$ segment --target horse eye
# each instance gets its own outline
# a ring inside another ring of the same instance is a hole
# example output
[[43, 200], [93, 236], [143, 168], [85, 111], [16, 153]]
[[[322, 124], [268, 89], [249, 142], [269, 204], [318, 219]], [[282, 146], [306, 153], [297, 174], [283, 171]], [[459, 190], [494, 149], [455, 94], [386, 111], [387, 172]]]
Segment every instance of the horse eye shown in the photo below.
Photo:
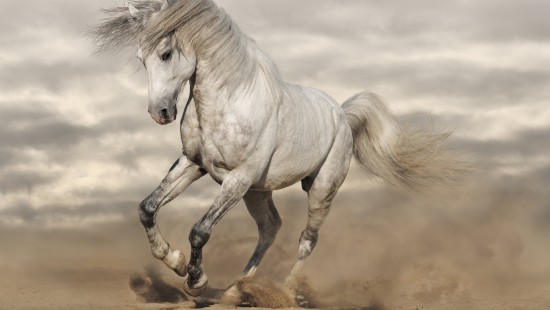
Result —
[[169, 61], [167, 60], [171, 59], [172, 55], [172, 51], [171, 50], [166, 52], [161, 55], [161, 60], [164, 61]]

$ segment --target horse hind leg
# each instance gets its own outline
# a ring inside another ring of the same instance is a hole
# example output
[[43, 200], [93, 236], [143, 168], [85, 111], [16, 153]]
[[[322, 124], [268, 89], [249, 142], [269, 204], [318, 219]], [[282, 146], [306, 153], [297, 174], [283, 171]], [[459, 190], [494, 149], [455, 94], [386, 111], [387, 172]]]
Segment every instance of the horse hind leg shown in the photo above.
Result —
[[332, 199], [333, 199], [339, 187], [339, 184], [324, 184], [315, 186], [323, 182], [316, 182], [308, 192], [308, 216], [306, 228], [302, 232], [299, 239], [298, 258], [286, 280], [286, 285], [291, 291], [295, 291], [297, 289], [299, 277], [305, 261], [311, 254], [317, 244], [319, 236], [319, 230], [330, 211]]
[[298, 292], [300, 284], [299, 282], [304, 263], [311, 254], [317, 243], [319, 235], [319, 230], [329, 213], [332, 201], [346, 177], [351, 159], [351, 148], [342, 143], [339, 148], [333, 148], [327, 159], [317, 175], [306, 183], [304, 187], [308, 194], [308, 213], [307, 224], [299, 239], [299, 245], [298, 258], [286, 280], [285, 285], [300, 306], [302, 302]]

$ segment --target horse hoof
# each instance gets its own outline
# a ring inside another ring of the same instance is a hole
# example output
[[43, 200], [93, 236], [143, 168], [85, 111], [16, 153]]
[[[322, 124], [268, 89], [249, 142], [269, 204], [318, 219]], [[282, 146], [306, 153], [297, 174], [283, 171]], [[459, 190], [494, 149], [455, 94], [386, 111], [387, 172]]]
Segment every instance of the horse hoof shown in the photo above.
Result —
[[201, 279], [196, 285], [197, 286], [189, 286], [189, 284], [187, 280], [186, 282], [185, 280], [183, 289], [186, 294], [192, 297], [197, 297], [203, 294], [206, 290], [208, 286], [208, 280], [207, 280], [205, 275], [203, 275]]
[[232, 285], [229, 289], [226, 290], [220, 299], [220, 303], [224, 305], [233, 306], [238, 306], [241, 302], [241, 294], [238, 289], [236, 285]]
[[174, 270], [176, 274], [182, 277], [185, 277], [187, 274], [187, 268], [186, 259], [183, 253], [180, 252], [179, 254], [178, 261], [176, 268]]

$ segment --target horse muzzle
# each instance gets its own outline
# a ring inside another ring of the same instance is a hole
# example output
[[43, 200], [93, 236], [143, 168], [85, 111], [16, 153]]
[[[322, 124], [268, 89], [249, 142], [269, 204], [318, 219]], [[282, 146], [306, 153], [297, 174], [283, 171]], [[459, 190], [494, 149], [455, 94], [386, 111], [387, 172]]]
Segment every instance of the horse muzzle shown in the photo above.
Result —
[[151, 109], [149, 111], [150, 115], [158, 124], [163, 125], [169, 124], [173, 122], [177, 117], [177, 108], [175, 104], [174, 103], [173, 108]]

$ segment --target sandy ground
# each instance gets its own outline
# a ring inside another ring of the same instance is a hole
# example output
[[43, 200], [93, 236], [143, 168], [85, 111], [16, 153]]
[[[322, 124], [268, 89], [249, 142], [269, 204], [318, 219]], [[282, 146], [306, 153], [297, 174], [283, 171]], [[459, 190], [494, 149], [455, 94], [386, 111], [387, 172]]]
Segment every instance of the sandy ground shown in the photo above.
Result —
[[[121, 278], [111, 276], [107, 277], [99, 276], [95, 279], [78, 281], [59, 278], [53, 281], [44, 279], [23, 279], [16, 274], [3, 272], [0, 284], [0, 309], [188, 309], [205, 307], [209, 309], [231, 309], [235, 307], [214, 304], [213, 306], [201, 299], [198, 303], [183, 300], [176, 303], [147, 303], [138, 300], [135, 293], [128, 287], [128, 281], [124, 279], [124, 273], [120, 274]], [[430, 301], [403, 296], [394, 299], [375, 302], [368, 302], [363, 305], [350, 305], [326, 304], [321, 308], [334, 309], [368, 309], [372, 310], [391, 309], [521, 309], [550, 309], [550, 295], [546, 292], [534, 292], [530, 295], [520, 294], [513, 294], [498, 296], [479, 296], [460, 299], [444, 299], [436, 301]]]
[[[430, 195], [430, 200], [398, 194], [379, 188], [340, 193], [334, 203], [335, 207], [321, 232], [319, 243], [306, 268], [303, 282], [310, 302], [320, 308], [341, 309], [443, 309], [550, 309], [550, 217], [548, 206], [540, 201], [550, 201], [548, 191], [518, 190], [518, 183], [506, 181], [489, 187], [479, 184], [452, 192], [442, 192]], [[182, 280], [152, 257], [136, 212], [122, 219], [87, 224], [71, 223], [64, 225], [0, 226], [0, 309], [171, 309], [201, 307], [216, 309], [229, 307], [199, 301], [198, 305], [181, 297]], [[258, 281], [241, 288], [252, 304], [266, 307], [285, 306], [280, 288], [296, 257], [297, 241], [306, 219], [305, 198], [299, 191], [274, 197], [284, 221], [282, 230], [258, 272]], [[232, 283], [254, 248], [257, 238], [256, 227], [242, 205], [238, 205], [216, 228], [209, 243], [204, 250], [204, 265], [212, 288], [226, 288]], [[177, 200], [170, 208], [164, 209], [158, 219], [163, 233], [174, 247], [189, 253], [187, 235], [190, 227], [205, 210], [180, 208]]]

